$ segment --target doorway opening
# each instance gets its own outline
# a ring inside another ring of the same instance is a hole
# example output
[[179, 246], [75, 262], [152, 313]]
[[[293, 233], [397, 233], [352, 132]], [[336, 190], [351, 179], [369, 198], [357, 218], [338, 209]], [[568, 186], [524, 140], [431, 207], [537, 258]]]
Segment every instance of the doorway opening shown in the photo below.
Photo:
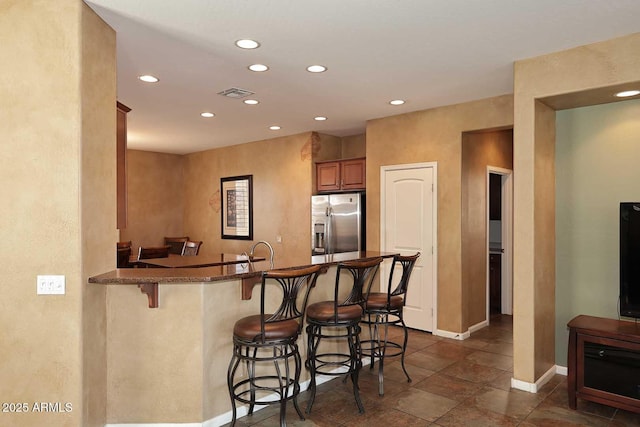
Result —
[[487, 170], [487, 243], [487, 320], [493, 316], [503, 314], [512, 315], [512, 236], [513, 230], [512, 193], [512, 170], [489, 166]]

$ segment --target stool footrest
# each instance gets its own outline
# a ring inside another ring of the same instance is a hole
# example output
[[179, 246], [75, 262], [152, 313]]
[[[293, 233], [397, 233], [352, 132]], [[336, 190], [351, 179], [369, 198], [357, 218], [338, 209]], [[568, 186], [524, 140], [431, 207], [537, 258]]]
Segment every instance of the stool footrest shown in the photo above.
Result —
[[379, 342], [375, 340], [365, 340], [361, 341], [362, 349], [363, 356], [369, 356], [373, 350], [373, 355], [378, 358], [383, 356], [386, 357], [392, 357], [399, 356], [403, 354], [403, 348], [402, 344], [395, 342], [387, 341], [386, 344], [383, 341]]

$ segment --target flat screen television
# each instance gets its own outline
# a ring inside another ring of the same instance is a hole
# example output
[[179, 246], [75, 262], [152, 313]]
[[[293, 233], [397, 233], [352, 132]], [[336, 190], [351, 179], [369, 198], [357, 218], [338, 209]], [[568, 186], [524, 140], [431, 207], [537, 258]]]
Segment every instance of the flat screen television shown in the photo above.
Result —
[[625, 317], [640, 318], [640, 202], [622, 202], [620, 205], [620, 315]]

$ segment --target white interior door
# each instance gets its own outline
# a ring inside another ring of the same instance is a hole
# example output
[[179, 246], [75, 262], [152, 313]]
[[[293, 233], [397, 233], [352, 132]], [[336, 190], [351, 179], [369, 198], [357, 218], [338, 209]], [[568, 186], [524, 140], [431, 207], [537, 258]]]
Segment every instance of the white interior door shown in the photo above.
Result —
[[[381, 166], [381, 252], [398, 252], [404, 255], [414, 254], [419, 251], [421, 255], [416, 262], [409, 285], [404, 313], [405, 324], [412, 328], [428, 331], [433, 331], [436, 327], [436, 254], [436, 163], [422, 163], [409, 165]], [[381, 287], [385, 292], [391, 263], [388, 261], [383, 265], [381, 277]], [[394, 280], [399, 278], [397, 274]]]

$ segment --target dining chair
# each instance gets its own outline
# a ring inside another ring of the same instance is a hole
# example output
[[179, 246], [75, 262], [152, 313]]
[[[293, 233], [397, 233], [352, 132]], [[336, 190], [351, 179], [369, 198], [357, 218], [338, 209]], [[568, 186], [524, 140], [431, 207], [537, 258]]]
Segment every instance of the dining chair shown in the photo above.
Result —
[[132, 247], [118, 247], [117, 250], [117, 268], [128, 268], [132, 267], [130, 263], [130, 258], [132, 249], [130, 248]]
[[180, 237], [164, 237], [164, 244], [170, 246], [169, 253], [179, 255], [181, 255], [184, 248], [186, 242], [190, 240], [188, 236], [182, 236]]
[[131, 248], [132, 244], [132, 242], [130, 241], [118, 241], [116, 245], [117, 249], [126, 248]]
[[156, 258], [167, 258], [170, 252], [170, 248], [169, 244], [164, 246], [154, 247], [140, 247], [139, 250], [137, 259], [140, 260]]
[[184, 245], [181, 255], [184, 256], [193, 256], [198, 255], [200, 247], [201, 246], [203, 242], [201, 241], [187, 241]]

